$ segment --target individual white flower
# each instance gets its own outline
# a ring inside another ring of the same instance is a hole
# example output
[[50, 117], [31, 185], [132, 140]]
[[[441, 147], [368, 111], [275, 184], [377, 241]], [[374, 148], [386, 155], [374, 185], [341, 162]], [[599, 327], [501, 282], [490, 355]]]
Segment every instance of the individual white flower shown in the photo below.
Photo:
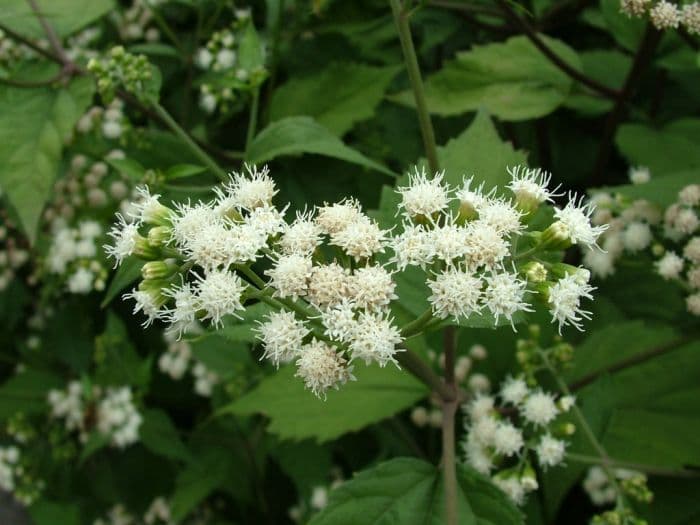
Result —
[[426, 407], [419, 406], [414, 408], [411, 412], [410, 416], [411, 420], [416, 426], [421, 427], [425, 427], [428, 422], [428, 413]]
[[444, 171], [437, 173], [431, 178], [429, 178], [424, 167], [420, 170], [416, 167], [413, 174], [408, 174], [409, 181], [408, 186], [395, 189], [401, 196], [402, 200], [399, 204], [398, 207], [403, 209], [406, 215], [411, 218], [418, 217], [423, 217], [430, 218], [446, 209], [450, 201], [449, 192], [449, 187], [443, 184]]
[[687, 275], [687, 279], [689, 286], [693, 289], [700, 289], [700, 266], [696, 266], [688, 271]]
[[278, 191], [273, 180], [269, 175], [269, 170], [266, 165], [259, 172], [256, 166], [245, 165], [246, 173], [234, 173], [230, 175], [230, 181], [226, 188], [235, 198], [239, 207], [249, 211], [261, 206], [268, 206], [272, 204], [272, 200]]
[[494, 273], [486, 277], [486, 288], [483, 295], [483, 300], [485, 305], [492, 313], [495, 316], [496, 324], [501, 316], [505, 317], [511, 324], [514, 330], [514, 324], [513, 316], [520, 311], [529, 312], [533, 311], [531, 307], [524, 299], [526, 291], [527, 282], [518, 278], [516, 273], [502, 272], [500, 273]]
[[700, 293], [695, 293], [686, 297], [686, 307], [688, 312], [696, 316], [700, 316]]
[[468, 388], [473, 392], [487, 392], [491, 389], [491, 385], [490, 381], [486, 375], [478, 373], [473, 373], [469, 378], [468, 384]]
[[335, 306], [339, 304], [349, 296], [350, 278], [350, 274], [347, 269], [335, 262], [331, 262], [333, 263], [314, 266], [308, 283], [307, 300], [317, 308], [322, 309]]
[[609, 227], [606, 225], [601, 225], [595, 226], [591, 224], [590, 218], [595, 209], [591, 203], [583, 203], [583, 197], [577, 202], [575, 195], [570, 195], [570, 200], [563, 209], [555, 208], [554, 213], [556, 218], [563, 226], [568, 237], [572, 244], [580, 244], [589, 247], [597, 246], [597, 238]]
[[468, 224], [466, 229], [465, 236], [466, 259], [469, 267], [475, 270], [483, 267], [485, 270], [492, 270], [496, 268], [506, 256], [510, 253], [509, 244], [495, 228], [491, 225], [483, 222], [479, 219]]
[[676, 5], [666, 0], [660, 0], [650, 11], [650, 16], [652, 24], [658, 29], [677, 29], [681, 21], [681, 12]]
[[523, 214], [508, 201], [504, 199], [500, 199], [490, 198], [481, 207], [479, 211], [479, 222], [490, 225], [500, 235], [507, 236], [514, 233], [520, 232], [524, 227], [521, 220]]
[[374, 362], [378, 363], [381, 368], [390, 362], [396, 364], [395, 354], [403, 350], [397, 347], [403, 340], [398, 329], [393, 323], [393, 319], [389, 317], [372, 313], [361, 312], [358, 318], [355, 329], [350, 339], [349, 345], [352, 355], [352, 359], [361, 359], [367, 364]]
[[494, 398], [491, 396], [483, 394], [477, 394], [471, 402], [466, 406], [466, 410], [469, 416], [472, 421], [488, 416], [494, 410], [495, 402]]
[[317, 246], [321, 244], [322, 231], [319, 225], [314, 221], [311, 213], [298, 213], [294, 222], [286, 228], [279, 242], [282, 252], [286, 254], [295, 253], [306, 255], [311, 255], [315, 250]]
[[109, 437], [112, 445], [119, 448], [123, 448], [139, 440], [138, 431], [143, 419], [137, 410], [133, 401], [131, 389], [127, 387], [108, 388], [103, 399], [97, 404], [97, 428], [100, 433]]
[[363, 216], [359, 202], [354, 199], [350, 198], [331, 205], [327, 204], [318, 208], [316, 215], [315, 220], [324, 233], [332, 235], [340, 232], [359, 219]]
[[435, 316], [443, 319], [451, 316], [455, 318], [467, 318], [472, 314], [480, 312], [481, 308], [479, 302], [481, 298], [482, 281], [470, 272], [454, 268], [449, 268], [444, 272], [436, 275], [434, 279], [427, 282], [429, 288], [432, 293], [428, 298]]
[[407, 223], [404, 224], [402, 233], [396, 236], [391, 239], [391, 247], [394, 252], [391, 262], [395, 263], [399, 270], [403, 270], [408, 266], [419, 266], [423, 268], [433, 260], [431, 256], [432, 248], [430, 245], [431, 235], [422, 225], [414, 225]]
[[301, 321], [297, 320], [292, 312], [281, 311], [269, 313], [267, 321], [260, 323], [256, 330], [259, 338], [263, 342], [264, 348], [264, 353], [262, 357], [270, 360], [274, 365], [278, 367], [280, 363], [285, 363], [289, 362], [298, 355], [302, 348], [303, 340], [310, 332]]
[[655, 263], [658, 274], [666, 280], [678, 279], [684, 267], [684, 260], [673, 251], [668, 251], [660, 260]]
[[86, 220], [81, 222], [78, 227], [79, 234], [82, 238], [87, 239], [93, 239], [102, 235], [102, 226], [98, 222], [90, 220]]
[[283, 213], [273, 206], [261, 206], [256, 208], [245, 217], [245, 223], [261, 233], [265, 238], [276, 235], [283, 232], [286, 228], [286, 224], [284, 220]]
[[700, 226], [700, 221], [694, 210], [689, 208], [686, 208], [679, 211], [673, 223], [673, 227], [679, 232], [686, 235], [693, 234]]
[[171, 518], [171, 511], [170, 506], [164, 497], [158, 497], [152, 501], [152, 502], [144, 515], [144, 522], [148, 525], [154, 525], [157, 523], [163, 523], [168, 524], [172, 523]]
[[693, 35], [700, 34], [700, 3], [696, 2], [684, 5], [682, 11], [682, 22], [689, 34]]
[[691, 238], [685, 246], [683, 252], [684, 257], [694, 264], [700, 264], [700, 237], [696, 237]]
[[455, 260], [463, 258], [467, 252], [468, 230], [464, 227], [456, 224], [453, 217], [449, 215], [444, 224], [429, 231], [429, 239], [427, 245], [433, 250], [430, 254], [430, 260], [434, 257], [451, 265]]
[[547, 295], [547, 300], [552, 318], [552, 322], [558, 322], [560, 333], [562, 327], [569, 324], [581, 331], [583, 319], [590, 319], [592, 315], [590, 311], [582, 310], [580, 304], [582, 298], [593, 299], [591, 293], [595, 288], [590, 285], [576, 274], [568, 274], [550, 286]]
[[521, 430], [516, 427], [510, 422], [500, 422], [493, 434], [493, 446], [495, 451], [500, 455], [509, 457], [518, 454], [521, 450], [524, 444], [523, 436]]
[[229, 69], [233, 67], [236, 61], [236, 55], [235, 51], [228, 49], [224, 48], [219, 51], [216, 56], [216, 65], [220, 69]]
[[489, 415], [475, 420], [468, 428], [469, 434], [469, 439], [472, 439], [485, 446], [490, 446], [493, 441], [495, 433], [498, 428], [499, 422], [493, 417]]
[[135, 314], [141, 311], [147, 317], [142, 326], [147, 327], [155, 320], [160, 318], [163, 314], [162, 308], [164, 301], [159, 296], [159, 294], [152, 291], [135, 289], [131, 292], [127, 293], [122, 296], [124, 300], [132, 299], [136, 302], [132, 312]]
[[518, 203], [526, 209], [535, 207], [540, 204], [548, 201], [552, 202], [554, 197], [558, 196], [557, 188], [551, 191], [548, 188], [551, 178], [551, 174], [538, 168], [534, 169], [529, 169], [522, 165], [506, 169], [511, 177], [511, 181], [507, 186], [514, 194]]
[[507, 495], [510, 500], [517, 505], [523, 504], [525, 497], [525, 490], [519, 479], [515, 477], [501, 477], [497, 476], [492, 479], [493, 483], [504, 493]]
[[328, 502], [328, 490], [324, 487], [318, 486], [313, 488], [312, 493], [310, 500], [310, 506], [316, 510], [320, 510], [326, 507]]
[[601, 251], [593, 249], [588, 249], [584, 254], [583, 261], [584, 265], [591, 270], [593, 274], [600, 278], [606, 278], [615, 273], [615, 259], [612, 254], [606, 251]]
[[78, 294], [86, 294], [92, 291], [94, 275], [89, 269], [80, 267], [68, 278], [67, 285], [68, 289], [71, 293]]
[[328, 336], [338, 341], [346, 343], [350, 341], [358, 327], [355, 318], [354, 304], [345, 299], [321, 312], [321, 321], [325, 328], [324, 333]]
[[455, 363], [455, 367], [454, 372], [456, 381], [459, 383], [463, 382], [467, 377], [471, 369], [472, 365], [472, 361], [470, 357], [464, 356], [460, 356]]
[[642, 166], [637, 166], [635, 167], [630, 167], [628, 175], [629, 179], [631, 183], [637, 185], [644, 184], [650, 181], [651, 175], [649, 168]]
[[204, 277], [197, 275], [198, 287], [197, 297], [200, 308], [206, 312], [202, 319], [208, 319], [216, 326], [221, 326], [223, 318], [227, 315], [236, 315], [236, 311], [244, 309], [240, 298], [247, 287], [235, 273], [225, 270], [214, 270], [206, 273]]
[[133, 210], [131, 215], [135, 222], [154, 224], [169, 224], [170, 220], [171, 210], [160, 203], [160, 194], [151, 194], [148, 186], [141, 186], [136, 189], [137, 197], [133, 203]]
[[351, 367], [348, 367], [347, 362], [335, 349], [324, 342], [314, 339], [311, 343], [304, 345], [296, 362], [297, 368], [296, 377], [300, 377], [308, 388], [317, 396], [325, 399], [327, 391], [331, 388], [337, 389], [349, 380], [354, 380]]
[[632, 222], [628, 224], [623, 233], [623, 242], [626, 249], [632, 252], [636, 252], [647, 248], [651, 243], [653, 239], [653, 236], [648, 224], [641, 222]]
[[384, 247], [387, 243], [387, 232], [381, 230], [377, 224], [366, 216], [361, 216], [351, 223], [345, 228], [331, 235], [330, 244], [340, 247], [345, 253], [352, 257], [357, 261], [370, 257], [376, 253], [383, 252]]
[[552, 394], [547, 393], [540, 391], [529, 394], [522, 404], [521, 409], [521, 413], [526, 420], [537, 426], [545, 426], [555, 419], [559, 412]]
[[462, 187], [455, 193], [460, 202], [460, 212], [471, 218], [475, 217], [488, 199], [488, 195], [484, 195], [483, 190], [483, 182], [477, 189], [472, 189], [473, 176], [467, 179], [464, 179]]
[[621, 0], [620, 4], [620, 8], [621, 12], [625, 13], [629, 17], [640, 17], [644, 15], [651, 4], [651, 0]]
[[207, 368], [203, 363], [199, 362], [194, 367], [192, 371], [194, 376], [194, 389], [197, 394], [204, 397], [209, 397], [213, 394], [214, 387], [221, 381], [217, 373]]
[[173, 286], [163, 289], [163, 295], [173, 299], [174, 303], [173, 307], [164, 311], [162, 318], [171, 324], [169, 330], [179, 338], [186, 332], [196, 326], [196, 316], [200, 306], [200, 301], [190, 283], [184, 283], [179, 286]]
[[200, 68], [205, 70], [209, 68], [213, 61], [213, 56], [207, 48], [203, 47], [198, 49], [195, 55], [195, 64]]
[[470, 357], [476, 360], [485, 360], [488, 356], [488, 352], [485, 346], [477, 343], [470, 347], [469, 352]]
[[520, 377], [515, 378], [511, 377], [508, 377], [501, 386], [500, 395], [504, 402], [513, 405], [517, 405], [526, 397], [529, 392], [526, 382]]
[[118, 121], [110, 120], [106, 120], [102, 122], [101, 129], [103, 134], [105, 138], [110, 139], [117, 139], [122, 136], [123, 129], [121, 123]]
[[554, 439], [550, 434], [544, 434], [541, 438], [535, 450], [539, 461], [540, 465], [544, 467], [552, 467], [558, 465], [564, 459], [566, 444], [563, 440]]
[[216, 221], [204, 225], [196, 236], [189, 239], [182, 247], [185, 255], [188, 260], [207, 270], [212, 270], [221, 267], [228, 267], [231, 263], [235, 262], [235, 258], [230, 241], [229, 242], [230, 231], [222, 221]]
[[110, 257], [115, 258], [115, 268], [126, 258], [131, 255], [136, 247], [136, 242], [140, 237], [137, 224], [133, 223], [128, 223], [120, 213], [116, 213], [117, 222], [112, 227], [108, 234], [112, 239], [112, 243], [104, 246], [105, 253]]
[[206, 113], [210, 114], [214, 112], [218, 104], [218, 100], [214, 94], [206, 92], [202, 92], [199, 99], [199, 105]]
[[186, 204], [180, 204], [176, 206], [176, 212], [172, 216], [172, 239], [179, 247], [183, 247], [196, 240], [205, 229], [213, 224], [221, 224], [221, 218], [214, 211], [211, 207], [201, 202], [194, 205]]
[[191, 348], [189, 343], [185, 341], [176, 341], [168, 344], [167, 350], [161, 355], [158, 361], [159, 370], [166, 374], [174, 380], [181, 380], [188, 368], [191, 356]]
[[281, 255], [274, 264], [273, 268], [266, 270], [264, 273], [270, 277], [270, 284], [275, 290], [275, 296], [296, 298], [306, 295], [308, 288], [308, 282], [312, 274], [313, 263], [310, 257], [299, 254]]
[[392, 278], [392, 274], [383, 267], [379, 265], [369, 265], [355, 270], [349, 281], [349, 294], [356, 307], [375, 311], [387, 308], [391, 301], [398, 298], [395, 292], [396, 285]]
[[489, 474], [493, 467], [494, 467], [492, 459], [486, 447], [479, 443], [471, 439], [471, 433], [464, 445], [464, 450], [467, 463], [477, 471], [483, 474]]

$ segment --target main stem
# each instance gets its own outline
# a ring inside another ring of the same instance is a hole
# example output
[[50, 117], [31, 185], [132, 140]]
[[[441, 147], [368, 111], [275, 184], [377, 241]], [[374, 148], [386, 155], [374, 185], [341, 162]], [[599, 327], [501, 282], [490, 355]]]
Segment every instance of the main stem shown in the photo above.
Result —
[[400, 0], [389, 0], [397, 27], [406, 67], [414, 95], [415, 103], [425, 150], [430, 170], [434, 173], [439, 170], [439, 166], [435, 136], [426, 101], [424, 88], [416, 53], [411, 34], [408, 15], [401, 4]]
[[[442, 444], [442, 462], [445, 490], [446, 525], [458, 525], [457, 502], [457, 487], [455, 441], [455, 419], [458, 402], [454, 373], [455, 351], [455, 336], [453, 327], [447, 327], [444, 334], [445, 381], [433, 386], [434, 390], [439, 393], [443, 401]], [[398, 32], [407, 71], [412, 88], [425, 151], [430, 171], [436, 174], [439, 170], [439, 165], [435, 135], [426, 101], [425, 92], [417, 57], [411, 34], [408, 14], [400, 0], [389, 0]], [[416, 321], [418, 325], [429, 321], [429, 315]]]
[[152, 108], [162, 120], [180, 139], [194, 153], [196, 157], [204, 163], [220, 180], [225, 181], [229, 179], [225, 171], [219, 167], [217, 163], [198, 145], [194, 141], [159, 103], [153, 103]]

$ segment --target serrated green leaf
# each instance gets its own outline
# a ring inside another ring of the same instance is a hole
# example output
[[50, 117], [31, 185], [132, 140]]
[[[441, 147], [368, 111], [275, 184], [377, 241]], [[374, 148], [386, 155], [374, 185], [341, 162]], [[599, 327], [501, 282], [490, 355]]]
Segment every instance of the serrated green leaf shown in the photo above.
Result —
[[368, 158], [359, 152], [347, 146], [327, 129], [309, 117], [289, 117], [272, 123], [258, 134], [253, 141], [246, 155], [247, 161], [256, 164], [260, 164], [281, 156], [310, 153], [333, 157], [393, 176], [395, 174], [384, 166]]
[[[428, 77], [425, 84], [426, 97], [430, 112], [444, 116], [455, 115], [484, 108], [502, 120], [520, 121], [541, 117], [552, 112], [566, 100], [573, 84], [572, 79], [554, 65], [524, 36], [515, 36], [502, 43], [494, 43], [475, 47], [468, 51], [458, 53], [454, 61], [449, 62], [438, 72]], [[582, 65], [575, 51], [561, 41], [540, 35], [550, 48], [563, 60], [573, 68], [580, 70]], [[407, 91], [390, 98], [411, 107], [415, 104], [412, 92]]]
[[0, 166], [0, 183], [18, 214], [24, 230], [31, 241], [35, 239], [40, 215], [57, 173], [65, 140], [72, 134], [73, 127], [91, 101], [93, 93], [93, 81], [87, 77], [74, 78], [67, 87], [58, 89], [46, 88], [23, 89], [0, 85], [0, 158], [4, 159]]
[[297, 439], [313, 438], [320, 442], [327, 441], [377, 422], [409, 407], [428, 394], [426, 387], [404, 371], [392, 366], [382, 367], [357, 364], [354, 371], [357, 381], [349, 382], [337, 391], [330, 391], [326, 400], [321, 400], [305, 389], [302, 381], [294, 375], [296, 370], [294, 366], [283, 367], [278, 372], [262, 381], [254, 390], [221, 410], [219, 414], [231, 413], [241, 415], [261, 413], [270, 418], [269, 431], [283, 439]]
[[[94, 20], [98, 19], [114, 7], [113, 0], [37, 0], [41, 13], [60, 36], [67, 36], [84, 27]], [[3, 23], [18, 33], [33, 39], [45, 38], [45, 32], [29, 4], [26, 0], [4, 0], [2, 6], [2, 13]]]
[[189, 451], [180, 438], [178, 431], [165, 411], [158, 409], [147, 409], [142, 413], [143, 421], [139, 429], [139, 437], [144, 446], [155, 453], [164, 456], [177, 460], [186, 461], [190, 461], [192, 457]]
[[371, 118], [390, 82], [400, 70], [400, 66], [390, 67], [376, 67], [352, 63], [333, 63], [319, 73], [308, 77], [293, 78], [276, 90], [270, 106], [270, 120], [275, 121], [289, 116], [308, 115], [335, 134], [341, 136], [351, 129], [355, 123]]
[[[442, 525], [445, 521], [445, 505], [441, 470], [428, 463], [414, 458], [396, 458], [359, 473], [351, 480], [344, 483], [332, 492], [327, 506], [311, 520], [309, 525], [355, 525], [359, 523], [377, 525]], [[503, 525], [523, 524], [523, 516], [489, 480], [463, 466], [458, 466], [458, 479], [461, 489], [458, 493], [457, 505], [460, 525], [494, 524]]]

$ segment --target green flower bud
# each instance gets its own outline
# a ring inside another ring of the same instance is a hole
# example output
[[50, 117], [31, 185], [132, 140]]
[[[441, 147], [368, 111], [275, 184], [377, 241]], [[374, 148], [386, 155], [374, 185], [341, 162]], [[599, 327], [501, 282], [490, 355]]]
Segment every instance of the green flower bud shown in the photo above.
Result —
[[525, 276], [528, 282], [535, 283], [540, 283], [544, 282], [547, 278], [547, 270], [543, 264], [535, 261], [531, 261], [524, 265], [521, 269], [521, 271]]
[[144, 264], [141, 272], [144, 280], [166, 279], [172, 276], [178, 269], [178, 268], [173, 259], [167, 259], [163, 261], [150, 261]]
[[540, 239], [540, 245], [543, 249], [552, 250], [563, 250], [568, 248], [572, 245], [568, 228], [562, 221], [557, 221], [552, 224], [542, 232]]
[[147, 235], [149, 244], [155, 247], [163, 246], [169, 242], [171, 238], [172, 234], [172, 229], [168, 226], [157, 226], [150, 228]]

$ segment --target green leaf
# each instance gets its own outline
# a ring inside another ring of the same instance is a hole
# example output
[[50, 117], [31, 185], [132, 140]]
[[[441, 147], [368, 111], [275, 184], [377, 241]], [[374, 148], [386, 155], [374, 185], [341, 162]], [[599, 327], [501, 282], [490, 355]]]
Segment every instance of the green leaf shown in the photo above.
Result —
[[82, 522], [80, 518], [80, 509], [77, 504], [61, 502], [53, 502], [48, 500], [40, 499], [31, 505], [28, 510], [34, 525], [54, 525], [58, 523], [62, 525], [80, 525]]
[[643, 36], [646, 25], [646, 22], [643, 17], [636, 18], [628, 16], [621, 12], [619, 0], [600, 0], [600, 8], [604, 24], [609, 33], [621, 46], [629, 51], [635, 52], [639, 46]]
[[171, 502], [172, 519], [179, 522], [213, 491], [226, 480], [231, 459], [219, 448], [214, 448], [197, 455], [197, 461], [188, 464], [186, 468], [179, 473], [175, 483], [176, 487]]
[[695, 170], [672, 173], [660, 176], [652, 176], [651, 180], [644, 184], [631, 184], [600, 188], [604, 191], [620, 194], [630, 199], [644, 199], [665, 208], [678, 200], [678, 194], [681, 189], [690, 184], [693, 184], [700, 180], [700, 169]]
[[[428, 77], [425, 84], [427, 103], [431, 112], [444, 116], [455, 115], [484, 108], [502, 120], [519, 121], [541, 117], [552, 112], [567, 99], [573, 83], [571, 78], [554, 65], [524, 36], [515, 36], [502, 43], [494, 43], [481, 46], [475, 46], [472, 50], [458, 53], [455, 60], [449, 62], [438, 72]], [[581, 63], [575, 51], [559, 40], [540, 35], [550, 48], [563, 60], [577, 70], [581, 70]], [[406, 91], [391, 98], [396, 101], [411, 106], [415, 104], [412, 92]]]
[[348, 383], [337, 391], [330, 391], [326, 400], [321, 400], [305, 389], [302, 380], [294, 376], [296, 370], [295, 366], [285, 366], [273, 375], [265, 379], [252, 391], [221, 410], [219, 414], [232, 413], [242, 416], [261, 412], [271, 419], [268, 431], [284, 439], [297, 439], [314, 438], [320, 442], [327, 441], [377, 422], [409, 407], [428, 394], [427, 389], [405, 371], [399, 370], [392, 365], [385, 367], [356, 365], [354, 371], [357, 381]]
[[258, 322], [263, 320], [264, 317], [274, 309], [265, 303], [259, 302], [249, 306], [237, 317], [230, 316], [226, 318], [224, 325], [222, 328], [216, 330], [215, 334], [236, 343], [247, 342], [252, 343], [258, 340], [253, 329], [258, 326]]
[[[104, 15], [114, 7], [113, 0], [37, 0], [41, 13], [60, 36], [67, 36], [80, 29]], [[34, 39], [45, 38], [45, 33], [27, 0], [4, 0], [2, 6], [3, 24], [23, 35]]]
[[[441, 525], [445, 523], [444, 510], [445, 506], [442, 476], [441, 471], [429, 463], [414, 458], [397, 458], [380, 464], [373, 468], [363, 471], [331, 492], [328, 505], [310, 521], [310, 525], [355, 525], [359, 523], [377, 525]], [[458, 513], [460, 525], [482, 524], [515, 525], [524, 523], [522, 515], [488, 479], [464, 467], [458, 466], [458, 479], [461, 489], [458, 493]]]
[[193, 341], [191, 344], [193, 356], [210, 370], [214, 371], [221, 379], [225, 381], [237, 375], [243, 375], [245, 364], [250, 363], [250, 354], [248, 345], [243, 344], [240, 342], [232, 342], [226, 338], [221, 337], [217, 331], [215, 335], [208, 336], [204, 338]]
[[504, 186], [511, 180], [506, 168], [527, 163], [527, 157], [524, 151], [514, 149], [512, 144], [501, 139], [488, 113], [479, 111], [467, 129], [458, 136], [452, 139], [444, 146], [438, 148], [440, 167], [446, 171], [445, 181], [454, 186], [461, 186], [463, 176], [474, 176], [474, 180], [477, 184], [484, 183], [485, 190]]
[[21, 411], [26, 415], [48, 412], [47, 395], [50, 389], [63, 388], [63, 380], [52, 373], [46, 371], [30, 368], [11, 377], [0, 386], [0, 419], [6, 419]]
[[125, 158], [121, 159], [117, 158], [111, 159], [107, 157], [106, 162], [114, 168], [120, 173], [137, 183], [142, 181], [146, 169], [137, 161], [130, 158]]
[[88, 77], [75, 78], [66, 88], [55, 89], [47, 88], [24, 89], [0, 86], [0, 157], [3, 161], [0, 165], [0, 184], [17, 212], [27, 236], [33, 241], [36, 235], [37, 226], [44, 204], [48, 197], [54, 180], [57, 174], [65, 140], [72, 134], [73, 127], [91, 101], [93, 93], [93, 82]]
[[[629, 56], [619, 51], [613, 50], [592, 50], [579, 53], [582, 64], [583, 73], [588, 77], [604, 85], [614, 89], [621, 89], [632, 61]], [[594, 116], [607, 112], [612, 108], [613, 102], [597, 93], [593, 93], [590, 89], [577, 83], [564, 104], [565, 107], [576, 110], [586, 116]]]
[[265, 56], [263, 46], [253, 23], [251, 22], [247, 24], [238, 48], [238, 67], [247, 71], [251, 71], [264, 66]]
[[106, 307], [121, 291], [141, 276], [141, 270], [146, 261], [133, 257], [129, 257], [123, 261], [114, 275], [101, 303], [102, 308]]
[[633, 165], [641, 165], [650, 168], [653, 177], [670, 173], [700, 169], [700, 151], [697, 146], [700, 141], [700, 119], [685, 118], [673, 121], [660, 128], [656, 128], [643, 124], [625, 124], [620, 126], [615, 139], [617, 146], [624, 157]]
[[276, 90], [271, 102], [270, 111], [270, 120], [275, 121], [286, 117], [298, 115], [308, 115], [335, 134], [341, 136], [351, 129], [355, 123], [371, 118], [374, 114], [375, 109], [382, 99], [389, 84], [399, 71], [401, 67], [375, 67], [362, 64], [348, 63], [334, 63], [325, 68], [319, 73], [301, 78], [293, 78]]
[[103, 333], [95, 338], [95, 359], [97, 366], [95, 373], [95, 378], [101, 385], [122, 385], [143, 386], [147, 385], [150, 379], [150, 358], [141, 358], [135, 349], [127, 332], [126, 326], [118, 316], [110, 311], [107, 317], [107, 322]]
[[205, 172], [207, 168], [201, 166], [189, 164], [178, 164], [167, 169], [165, 173], [166, 180], [171, 180], [189, 177]]
[[104, 448], [109, 444], [111, 437], [107, 434], [103, 434], [97, 431], [93, 431], [89, 436], [80, 453], [79, 461], [82, 465], [88, 458], [92, 456], [97, 452]]
[[327, 129], [309, 117], [289, 117], [272, 123], [258, 134], [252, 142], [246, 156], [248, 162], [260, 164], [280, 156], [312, 153], [337, 158], [349, 162], [393, 176], [393, 172], [384, 166], [368, 158], [359, 152], [347, 146]]
[[189, 451], [180, 438], [178, 431], [165, 411], [158, 409], [147, 409], [142, 413], [143, 421], [139, 431], [141, 441], [146, 448], [157, 454], [177, 460], [186, 461], [190, 461], [192, 457]]

